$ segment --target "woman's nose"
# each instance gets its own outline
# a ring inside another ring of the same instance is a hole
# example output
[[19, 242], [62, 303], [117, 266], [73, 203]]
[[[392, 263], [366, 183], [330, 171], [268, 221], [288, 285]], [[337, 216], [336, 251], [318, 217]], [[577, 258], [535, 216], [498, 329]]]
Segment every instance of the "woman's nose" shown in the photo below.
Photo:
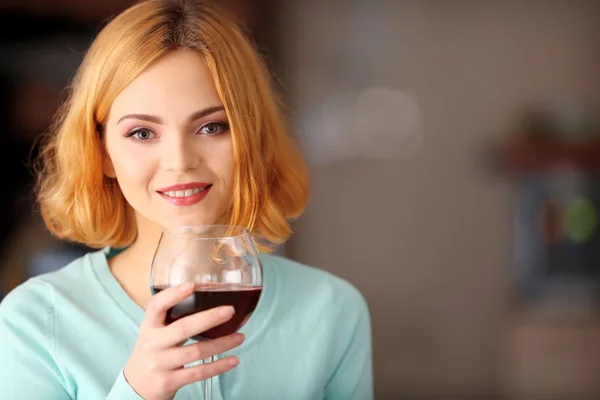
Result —
[[176, 172], [184, 172], [198, 167], [201, 161], [201, 156], [192, 142], [184, 135], [171, 135], [171, 138], [165, 139], [162, 158], [162, 165], [165, 170]]

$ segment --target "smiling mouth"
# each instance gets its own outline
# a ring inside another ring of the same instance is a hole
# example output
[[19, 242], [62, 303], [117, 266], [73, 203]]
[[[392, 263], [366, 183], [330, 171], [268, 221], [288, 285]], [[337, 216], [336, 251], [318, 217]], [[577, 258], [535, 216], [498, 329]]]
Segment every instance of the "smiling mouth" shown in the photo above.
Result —
[[209, 189], [212, 185], [208, 185], [202, 188], [198, 188], [182, 190], [164, 191], [159, 191], [157, 192], [161, 194], [172, 198], [185, 198], [190, 197], [203, 191], [205, 191]]
[[200, 202], [207, 196], [210, 189], [212, 188], [212, 184], [198, 183], [193, 183], [189, 184], [184, 184], [168, 187], [156, 192], [173, 206], [191, 206]]

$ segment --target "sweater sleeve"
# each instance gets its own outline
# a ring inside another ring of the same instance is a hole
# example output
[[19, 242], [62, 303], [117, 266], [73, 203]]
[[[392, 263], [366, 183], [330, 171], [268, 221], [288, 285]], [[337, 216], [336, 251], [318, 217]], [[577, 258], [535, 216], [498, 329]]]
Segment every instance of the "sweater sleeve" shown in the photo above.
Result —
[[53, 309], [51, 302], [50, 288], [45, 282], [30, 280], [10, 292], [0, 303], [0, 385], [3, 399], [40, 399], [55, 400], [72, 399], [66, 383], [54, 356]]
[[[52, 286], [34, 278], [11, 291], [0, 303], [0, 389], [2, 399], [13, 400], [21, 399], [66, 400], [76, 398], [76, 390], [64, 377], [55, 352], [55, 338], [54, 325], [55, 311], [52, 301]], [[106, 400], [143, 400], [129, 385], [121, 370]]]
[[[370, 315], [367, 304], [361, 293], [349, 284], [345, 291], [345, 296], [339, 301], [344, 303], [342, 317], [339, 322], [340, 329], [349, 333], [341, 350], [341, 357], [325, 389], [325, 400], [373, 400], [372, 353]], [[340, 337], [346, 335], [340, 333]]]
[[106, 400], [143, 400], [143, 398], [138, 395], [129, 384], [126, 379], [124, 375], [123, 370], [121, 370], [117, 379], [109, 394], [108, 395]]

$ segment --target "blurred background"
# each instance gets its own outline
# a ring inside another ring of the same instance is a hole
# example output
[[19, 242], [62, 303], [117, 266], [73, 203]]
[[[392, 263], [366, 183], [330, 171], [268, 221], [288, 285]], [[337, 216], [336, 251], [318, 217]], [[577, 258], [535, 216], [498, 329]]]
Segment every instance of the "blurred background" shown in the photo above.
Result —
[[[244, 22], [273, 70], [297, 138], [310, 167], [314, 189], [305, 215], [295, 223], [295, 236], [280, 250], [293, 259], [330, 271], [352, 282], [366, 297], [372, 314], [376, 399], [600, 399], [600, 6], [599, 0], [213, 0], [232, 10]], [[0, 0], [0, 157], [5, 195], [0, 198], [0, 297], [31, 276], [56, 269], [88, 249], [52, 239], [42, 225], [31, 193], [33, 180], [26, 163], [36, 153], [35, 138], [46, 129], [64, 94], [63, 90], [93, 38], [105, 22], [133, 2], [125, 0]]]

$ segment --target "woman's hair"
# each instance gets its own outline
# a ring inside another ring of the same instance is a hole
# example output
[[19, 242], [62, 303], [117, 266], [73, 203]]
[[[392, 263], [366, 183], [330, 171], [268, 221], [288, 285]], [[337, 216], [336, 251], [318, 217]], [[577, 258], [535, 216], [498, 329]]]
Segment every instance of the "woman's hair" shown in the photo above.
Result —
[[203, 57], [210, 71], [228, 118], [231, 129], [234, 159], [234, 195], [223, 222], [250, 228], [262, 251], [268, 251], [275, 245], [286, 240], [291, 232], [289, 221], [302, 213], [309, 195], [309, 184], [305, 166], [286, 129], [278, 101], [265, 65], [250, 42], [237, 25], [221, 11], [202, 3], [190, 1], [148, 0], [132, 6], [119, 15], [102, 30], [89, 49], [69, 88], [69, 97], [57, 114], [52, 128], [42, 144], [37, 166], [37, 194], [45, 224], [55, 236], [97, 248], [106, 246], [121, 247], [129, 245], [137, 236], [134, 212], [123, 195], [116, 181], [103, 175], [102, 166], [104, 147], [102, 132], [112, 103], [119, 93], [157, 59], [174, 50], [194, 49]]

